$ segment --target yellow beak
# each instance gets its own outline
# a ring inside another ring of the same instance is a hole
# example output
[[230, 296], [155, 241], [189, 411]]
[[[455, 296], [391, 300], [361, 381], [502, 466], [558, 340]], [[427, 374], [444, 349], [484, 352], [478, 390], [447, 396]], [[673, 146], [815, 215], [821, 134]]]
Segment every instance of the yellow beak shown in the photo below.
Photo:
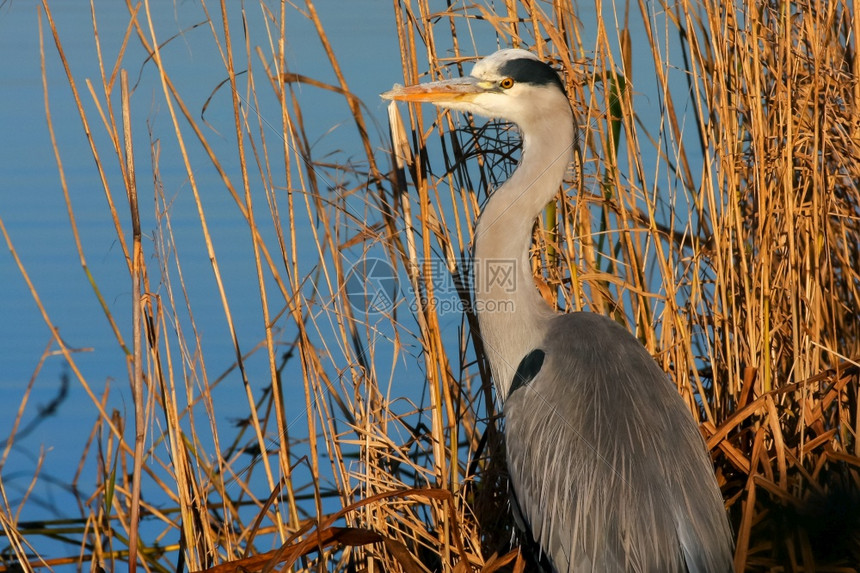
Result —
[[426, 102], [441, 105], [459, 102], [469, 102], [477, 95], [485, 92], [492, 87], [491, 83], [481, 81], [472, 77], [463, 77], [454, 79], [407, 86], [396, 86], [381, 95], [382, 99], [412, 102]]

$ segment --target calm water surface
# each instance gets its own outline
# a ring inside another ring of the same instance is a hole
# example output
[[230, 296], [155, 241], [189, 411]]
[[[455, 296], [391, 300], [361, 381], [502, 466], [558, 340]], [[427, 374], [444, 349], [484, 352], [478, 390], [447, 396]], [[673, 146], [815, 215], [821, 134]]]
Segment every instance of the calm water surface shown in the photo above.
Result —
[[[67, 346], [80, 350], [74, 360], [97, 395], [109, 384], [112, 389], [108, 410], [115, 408], [130, 420], [133, 409], [124, 357], [80, 265], [46, 122], [40, 65], [39, 18], [35, 2], [0, 3], [0, 216], [40, 299]], [[133, 36], [123, 62], [135, 87], [132, 110], [143, 234], [150, 234], [155, 225], [151, 174], [149, 130], [161, 143], [160, 170], [167, 197], [172, 197], [172, 222], [210, 376], [217, 376], [234, 362], [234, 354], [200, 230], [200, 224], [154, 64], [147, 63]], [[46, 68], [52, 120], [87, 263], [126, 340], [130, 344], [131, 287], [126, 266], [106, 204], [105, 197], [57, 51], [43, 15]], [[41, 482], [20, 518], [26, 520], [79, 515], [66, 490], [98, 413], [82, 386], [72, 376], [65, 399], [49, 419], [18, 439], [1, 472], [13, 508], [30, 482], [40, 453], [46, 456]], [[390, 5], [384, 1], [319, 2], [316, 6], [352, 91], [367, 103], [373, 139], [381, 143], [387, 116], [377, 94], [402, 77]], [[28, 382], [52, 336], [4, 240], [0, 255], [0, 440], [8, 436]], [[195, 144], [190, 147], [240, 341], [245, 352], [261, 339], [262, 324], [256, 275], [247, 228], [219, 178]], [[199, 116], [206, 102], [226, 76], [208, 26], [193, 27], [206, 19], [199, 2], [153, 3], [154, 24], [161, 39], [185, 31], [164, 49], [169, 71], [191, 113]], [[89, 3], [53, 2], [53, 15], [127, 234], [131, 230], [115, 157], [84, 82], [88, 77], [102, 96]], [[342, 159], [361, 152], [359, 140], [338, 125], [351, 126], [351, 115], [342, 98], [306, 86], [298, 89], [307, 130], [316, 158], [331, 153]], [[291, 71], [328, 83], [336, 82], [313, 26], [294, 9], [288, 18], [287, 60]], [[221, 89], [207, 105], [205, 134], [234, 182], [240, 181], [232, 132], [233, 114], [228, 90]], [[58, 393], [69, 370], [54, 344], [38, 375], [21, 427], [27, 427]], [[109, 67], [113, 65], [129, 17], [123, 2], [96, 2], [99, 36]], [[239, 377], [234, 375], [218, 388], [218, 424], [249, 415]], [[267, 38], [258, 6], [247, 6], [250, 36], [266, 50]], [[234, 40], [242, 41], [240, 13], [230, 14]], [[264, 366], [252, 363], [251, 380], [268, 380]], [[80, 490], [90, 492], [93, 483], [91, 470], [81, 478]], [[150, 255], [153, 245], [144, 238], [144, 250]], [[239, 44], [237, 67], [243, 58]], [[279, 115], [270, 122], [279, 126]]]

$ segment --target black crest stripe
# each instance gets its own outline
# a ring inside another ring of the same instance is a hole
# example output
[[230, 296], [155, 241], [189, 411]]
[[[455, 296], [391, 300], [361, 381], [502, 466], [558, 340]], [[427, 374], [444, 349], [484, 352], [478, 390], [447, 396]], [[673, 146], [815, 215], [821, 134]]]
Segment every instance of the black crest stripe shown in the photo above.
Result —
[[515, 372], [508, 396], [509, 397], [518, 389], [527, 385], [535, 378], [540, 371], [544, 362], [545, 354], [541, 349], [535, 349], [528, 353], [520, 362]]
[[499, 69], [499, 73], [503, 76], [509, 77], [513, 79], [517, 82], [539, 85], [545, 85], [554, 84], [564, 92], [564, 87], [558, 74], [552, 67], [542, 61], [524, 58], [510, 60], [502, 64]]

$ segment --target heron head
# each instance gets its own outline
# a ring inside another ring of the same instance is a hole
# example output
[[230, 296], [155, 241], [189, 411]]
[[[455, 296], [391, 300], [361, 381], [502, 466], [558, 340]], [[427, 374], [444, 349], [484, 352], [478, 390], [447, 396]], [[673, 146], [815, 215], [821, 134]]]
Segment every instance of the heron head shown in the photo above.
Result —
[[504, 119], [523, 126], [538, 117], [552, 118], [557, 108], [565, 108], [568, 114], [570, 109], [561, 79], [555, 70], [532, 53], [521, 49], [506, 49], [497, 52], [479, 61], [468, 77], [406, 86], [397, 86], [381, 95], [383, 99], [417, 102], [425, 102], [451, 109], [469, 112], [486, 117]]

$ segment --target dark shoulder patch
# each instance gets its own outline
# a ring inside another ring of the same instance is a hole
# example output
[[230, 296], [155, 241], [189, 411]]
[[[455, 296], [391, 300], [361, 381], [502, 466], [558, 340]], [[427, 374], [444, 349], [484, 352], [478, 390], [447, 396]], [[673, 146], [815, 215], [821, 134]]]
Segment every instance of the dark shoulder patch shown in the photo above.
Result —
[[498, 71], [503, 76], [509, 77], [518, 82], [540, 85], [555, 85], [564, 92], [564, 87], [558, 74], [552, 67], [542, 61], [525, 58], [508, 60], [501, 65]]
[[539, 349], [535, 349], [525, 355], [519, 364], [514, 375], [508, 395], [509, 398], [516, 390], [529, 384], [537, 375], [540, 371], [544, 362], [545, 354], [543, 350]]

